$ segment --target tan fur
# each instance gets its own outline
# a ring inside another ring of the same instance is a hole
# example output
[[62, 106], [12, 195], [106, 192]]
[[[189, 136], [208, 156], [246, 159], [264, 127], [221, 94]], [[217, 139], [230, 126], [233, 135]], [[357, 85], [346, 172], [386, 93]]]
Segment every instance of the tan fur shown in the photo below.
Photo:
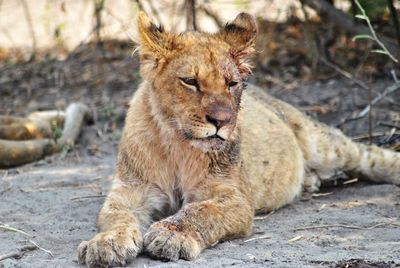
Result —
[[[113, 187], [98, 217], [99, 234], [90, 240], [82, 242], [78, 250], [79, 261], [89, 267], [123, 265], [135, 258], [137, 254], [143, 251], [153, 257], [168, 260], [193, 259], [205, 248], [219, 241], [248, 235], [251, 231], [253, 216], [256, 211], [268, 211], [279, 208], [293, 201], [301, 192], [307, 173], [314, 179], [306, 181], [307, 187], [315, 188], [319, 178], [336, 171], [359, 172], [373, 180], [400, 184], [400, 159], [399, 154], [371, 146], [356, 144], [337, 130], [311, 120], [289, 105], [266, 95], [262, 102], [243, 90], [243, 81], [250, 72], [247, 60], [252, 48], [257, 31], [254, 20], [250, 15], [242, 13], [217, 34], [190, 32], [178, 35], [162, 32], [154, 26], [144, 14], [140, 14], [139, 23], [141, 46], [141, 73], [144, 80], [132, 99], [120, 144], [116, 175]], [[186, 78], [196, 78], [195, 83]]]

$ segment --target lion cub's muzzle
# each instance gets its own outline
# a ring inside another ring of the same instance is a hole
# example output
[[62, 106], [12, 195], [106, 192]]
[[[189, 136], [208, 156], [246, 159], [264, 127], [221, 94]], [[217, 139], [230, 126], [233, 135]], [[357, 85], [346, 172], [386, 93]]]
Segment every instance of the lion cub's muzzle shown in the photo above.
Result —
[[206, 121], [211, 124], [215, 126], [216, 129], [215, 136], [223, 140], [227, 140], [228, 139], [231, 132], [233, 121], [234, 123], [234, 113], [232, 109], [230, 108], [223, 107], [219, 107], [217, 106], [207, 110], [205, 117]]

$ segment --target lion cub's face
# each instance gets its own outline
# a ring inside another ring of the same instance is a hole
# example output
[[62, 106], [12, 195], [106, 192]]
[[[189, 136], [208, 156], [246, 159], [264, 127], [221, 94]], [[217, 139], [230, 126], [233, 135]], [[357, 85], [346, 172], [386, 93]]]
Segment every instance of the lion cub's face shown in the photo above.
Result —
[[[191, 32], [179, 37], [186, 45], [171, 59], [154, 79], [155, 92], [161, 101], [158, 103], [164, 116], [183, 138], [190, 140], [193, 145], [206, 150], [211, 149], [218, 149], [223, 147], [224, 141], [228, 140], [235, 127], [243, 84], [238, 69], [229, 54], [226, 44], [220, 44], [209, 38], [202, 40]], [[220, 49], [221, 45], [226, 49]]]
[[216, 34], [212, 34], [196, 32], [188, 32], [178, 35], [163, 32], [152, 24], [143, 12], [139, 19], [141, 67], [141, 73], [144, 79], [152, 83], [154, 92], [152, 101], [159, 111], [161, 120], [169, 127], [173, 129], [182, 139], [190, 141], [192, 145], [205, 151], [222, 149], [235, 130], [241, 95], [243, 88], [243, 81], [250, 72], [246, 59], [252, 50], [253, 42], [257, 32], [257, 28], [253, 18], [249, 15], [242, 13], [230, 24]]

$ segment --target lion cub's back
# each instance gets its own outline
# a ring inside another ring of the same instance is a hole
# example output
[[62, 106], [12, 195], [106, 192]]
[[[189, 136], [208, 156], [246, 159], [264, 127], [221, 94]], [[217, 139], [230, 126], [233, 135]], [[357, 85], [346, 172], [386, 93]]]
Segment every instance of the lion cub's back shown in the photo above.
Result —
[[243, 94], [242, 101], [242, 108], [239, 115], [239, 122], [241, 129], [241, 152], [246, 174], [252, 184], [257, 210], [268, 211], [278, 208], [292, 201], [294, 197], [300, 193], [303, 180], [304, 168], [303, 157], [294, 135], [290, 129], [280, 117], [276, 114], [274, 110], [268, 107], [262, 102], [247, 94]]

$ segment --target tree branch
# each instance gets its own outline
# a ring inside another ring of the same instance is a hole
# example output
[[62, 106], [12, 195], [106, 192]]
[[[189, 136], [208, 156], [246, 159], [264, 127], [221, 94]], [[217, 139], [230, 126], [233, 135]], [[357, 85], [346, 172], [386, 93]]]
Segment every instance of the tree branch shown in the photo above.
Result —
[[196, 10], [195, 6], [196, 2], [195, 0], [186, 0], [186, 8], [187, 6], [186, 16], [187, 30], [197, 30], [196, 14]]
[[219, 16], [217, 12], [213, 10], [209, 7], [204, 4], [200, 4], [202, 5], [199, 5], [198, 9], [202, 11], [213, 20], [218, 27], [221, 28], [223, 27], [225, 23]]
[[44, 157], [60, 151], [66, 146], [73, 146], [80, 132], [81, 127], [85, 119], [90, 117], [89, 109], [87, 106], [80, 103], [73, 103], [67, 107], [65, 114], [65, 121], [61, 136], [58, 140], [53, 138], [42, 139], [21, 141], [0, 140], [0, 167], [8, 167], [20, 165], [39, 160]]
[[32, 19], [28, 5], [26, 1], [27, 0], [20, 0], [23, 7], [23, 8], [28, 26], [29, 30], [32, 40], [32, 50], [31, 59], [29, 60], [34, 60], [36, 56], [37, 44], [37, 42], [35, 32], [33, 26]]
[[19, 249], [18, 251], [9, 253], [8, 254], [0, 255], [0, 261], [10, 258], [19, 259], [23, 257], [23, 255], [29, 251], [31, 251], [37, 249], [38, 247], [34, 245], [27, 245], [29, 246], [25, 246]]
[[[312, 8], [322, 17], [329, 19], [329, 20], [345, 30], [347, 32], [353, 35], [366, 34], [370, 34], [370, 31], [368, 27], [361, 25], [355, 23], [352, 18], [340, 10], [337, 9], [332, 5], [325, 0], [303, 0], [304, 4], [305, 4]], [[387, 49], [393, 54], [396, 59], [400, 59], [400, 47], [389, 39], [378, 35], [378, 37]]]

